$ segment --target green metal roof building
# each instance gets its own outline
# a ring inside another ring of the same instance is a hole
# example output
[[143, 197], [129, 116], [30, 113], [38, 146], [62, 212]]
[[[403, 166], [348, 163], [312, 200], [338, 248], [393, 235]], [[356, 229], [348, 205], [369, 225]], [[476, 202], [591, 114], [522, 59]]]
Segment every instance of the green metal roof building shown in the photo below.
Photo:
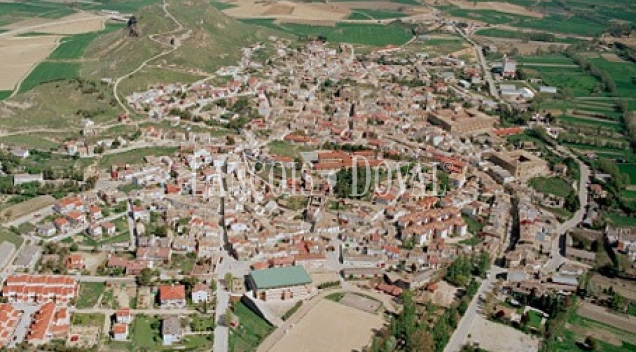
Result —
[[304, 268], [298, 265], [296, 266], [265, 269], [252, 271], [250, 275], [254, 284], [256, 289], [263, 290], [304, 285], [312, 283], [312, 280]]

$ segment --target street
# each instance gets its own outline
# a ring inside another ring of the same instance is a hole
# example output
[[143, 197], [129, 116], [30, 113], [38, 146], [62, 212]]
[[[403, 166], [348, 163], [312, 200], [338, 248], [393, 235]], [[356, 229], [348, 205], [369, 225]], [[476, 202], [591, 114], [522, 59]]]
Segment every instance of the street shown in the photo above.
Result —
[[461, 319], [457, 327], [453, 333], [443, 352], [455, 352], [459, 351], [465, 343], [468, 333], [478, 314], [479, 302], [479, 297], [485, 294], [485, 292], [491, 288], [493, 283], [497, 280], [496, 276], [506, 271], [501, 268], [493, 266], [488, 272], [487, 279], [483, 280], [477, 292], [474, 296], [469, 305], [467, 310]]
[[[580, 207], [574, 214], [572, 218], [558, 225], [556, 232], [556, 236], [552, 237], [551, 250], [551, 258], [546, 263], [542, 269], [547, 272], [552, 272], [559, 268], [566, 260], [561, 254], [559, 241], [561, 236], [571, 229], [574, 228], [583, 221], [588, 203], [588, 191], [587, 184], [589, 183], [590, 173], [590, 168], [584, 163], [578, 160], [580, 168], [580, 176], [578, 193], [579, 197]], [[576, 158], [571, 152], [561, 146], [557, 146], [557, 150], [571, 157]]]

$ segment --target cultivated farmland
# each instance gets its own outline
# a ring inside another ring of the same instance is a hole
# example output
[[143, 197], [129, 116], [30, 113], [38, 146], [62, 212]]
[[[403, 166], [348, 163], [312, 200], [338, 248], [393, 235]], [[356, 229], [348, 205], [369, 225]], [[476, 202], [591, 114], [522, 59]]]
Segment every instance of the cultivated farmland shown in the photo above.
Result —
[[108, 24], [104, 31], [78, 34], [63, 39], [58, 47], [51, 54], [47, 59], [60, 59], [64, 60], [75, 59], [80, 59], [83, 55], [85, 50], [92, 41], [100, 35], [117, 30], [122, 28], [122, 26], [118, 24]]
[[21, 92], [25, 92], [43, 83], [75, 78], [78, 77], [79, 71], [79, 63], [57, 62], [43, 62], [36, 67], [24, 80], [21, 85], [19, 91]]
[[356, 9], [346, 18], [352, 20], [370, 20], [368, 19], [376, 20], [380, 20], [387, 19], [404, 17], [409, 15], [402, 12], [391, 11], [385, 10], [376, 10], [360, 9]]
[[390, 44], [399, 45], [406, 43], [413, 36], [407, 30], [401, 27], [393, 25], [367, 24], [338, 23], [334, 26], [329, 27], [325, 26], [309, 25], [289, 23], [278, 24], [271, 20], [248, 20], [249, 23], [256, 24], [283, 31], [301, 36], [323, 36], [329, 41], [335, 43], [344, 42], [354, 44], [358, 44], [374, 46], [385, 46]]

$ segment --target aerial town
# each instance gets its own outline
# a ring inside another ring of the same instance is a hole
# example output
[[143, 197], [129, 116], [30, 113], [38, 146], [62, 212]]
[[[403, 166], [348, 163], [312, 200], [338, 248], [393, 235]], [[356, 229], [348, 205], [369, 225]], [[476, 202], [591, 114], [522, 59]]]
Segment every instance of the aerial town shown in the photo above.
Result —
[[[636, 285], [636, 228], [632, 214], [615, 195], [632, 193], [629, 177], [602, 153], [573, 147], [591, 135], [616, 139], [602, 124], [589, 130], [556, 122], [554, 109], [541, 108], [544, 101], [559, 101], [574, 90], [537, 79], [520, 79], [527, 67], [511, 53], [485, 57], [497, 47], [477, 45], [471, 38], [481, 25], [452, 18], [443, 22], [445, 30], [467, 41], [475, 56], [437, 55], [421, 49], [429, 36], [417, 35], [406, 44], [369, 48], [307, 34], [299, 40], [274, 33], [236, 49], [237, 61], [218, 67], [208, 77], [194, 81], [157, 78], [119, 95], [120, 78], [105, 77], [98, 83], [76, 80], [79, 89], [112, 90], [114, 115], [105, 125], [88, 112], [78, 109], [80, 135], [71, 135], [47, 150], [0, 139], [2, 170], [0, 216], [0, 348], [15, 351], [326, 351], [631, 351], [636, 345]], [[161, 10], [182, 28], [162, 34], [145, 34], [144, 16], [126, 17], [125, 35], [117, 34], [122, 41], [150, 39], [168, 48], [123, 77], [134, 78], [148, 62], [171, 54], [198, 37], [178, 22], [164, 0]], [[5, 113], [24, 106], [7, 100]], [[119, 12], [105, 12], [112, 20]], [[180, 69], [164, 63], [167, 71]]]

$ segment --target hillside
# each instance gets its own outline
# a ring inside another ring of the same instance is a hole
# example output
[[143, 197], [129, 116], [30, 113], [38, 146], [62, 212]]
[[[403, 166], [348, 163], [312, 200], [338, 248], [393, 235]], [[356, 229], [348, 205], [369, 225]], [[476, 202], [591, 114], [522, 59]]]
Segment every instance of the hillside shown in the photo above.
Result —
[[[209, 73], [221, 66], [235, 63], [240, 55], [240, 48], [267, 39], [269, 35], [286, 36], [273, 30], [239, 22], [223, 14], [204, 0], [192, 0], [188, 1], [170, 1], [168, 10], [186, 27], [175, 36], [191, 31], [190, 38], [184, 41], [178, 50], [157, 60], [148, 65], [173, 65], [184, 71], [201, 71]], [[86, 61], [81, 70], [82, 77], [100, 78], [105, 77], [118, 77], [132, 71], [145, 60], [163, 51], [166, 47], [150, 39], [151, 35], [164, 33], [176, 29], [175, 23], [164, 15], [160, 5], [153, 5], [139, 11], [139, 28], [141, 36], [137, 38], [130, 38], [122, 31], [102, 36], [93, 42], [86, 52]], [[155, 36], [155, 38], [167, 44], [174, 35]], [[145, 70], [139, 73], [143, 74], [153, 70]]]
[[166, 58], [168, 62], [182, 66], [199, 68], [208, 72], [212, 72], [221, 66], [234, 64], [240, 56], [240, 48], [266, 39], [272, 35], [279, 37], [291, 37], [290, 35], [274, 30], [240, 22], [222, 13], [206, 1], [202, 0], [192, 0], [188, 1], [181, 1], [172, 8], [173, 13], [182, 21], [187, 28], [192, 30], [192, 38], [184, 43], [181, 48]]

